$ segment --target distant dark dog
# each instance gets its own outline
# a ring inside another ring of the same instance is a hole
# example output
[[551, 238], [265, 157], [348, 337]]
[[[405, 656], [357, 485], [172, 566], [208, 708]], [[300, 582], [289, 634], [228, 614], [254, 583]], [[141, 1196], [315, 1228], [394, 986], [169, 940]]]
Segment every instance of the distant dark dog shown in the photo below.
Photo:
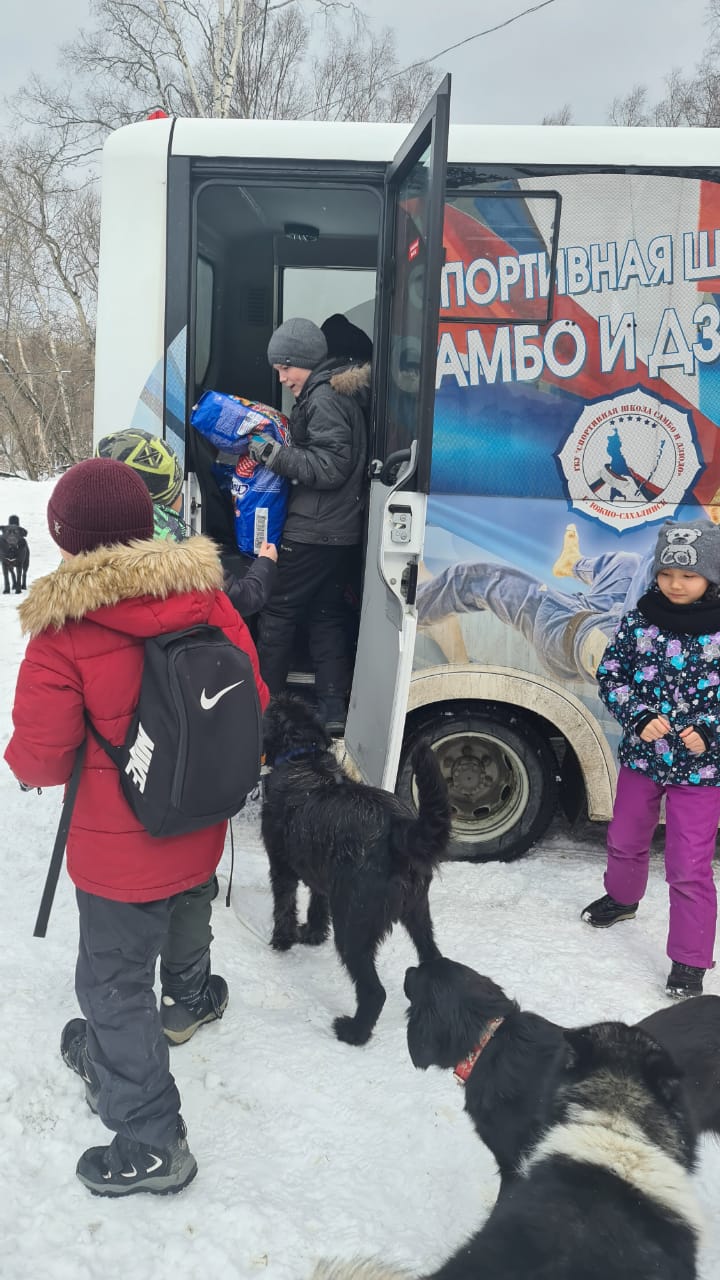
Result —
[[[512, 1192], [500, 1200], [483, 1227], [427, 1280], [696, 1280], [696, 1254], [701, 1222], [690, 1179], [695, 1159], [695, 1138], [677, 1068], [671, 1058], [646, 1032], [617, 1023], [606, 1023], [565, 1032], [566, 1056], [544, 1134], [528, 1155]], [[382, 1263], [321, 1263], [312, 1280], [394, 1280], [403, 1274]]]
[[[417, 816], [390, 793], [354, 782], [345, 775], [331, 749], [331, 740], [306, 703], [284, 696], [273, 700], [265, 716], [264, 745], [266, 764], [270, 770], [265, 780], [262, 813], [262, 834], [269, 860], [274, 907], [273, 947], [284, 951], [297, 942], [315, 946], [327, 939], [331, 919], [337, 951], [356, 988], [357, 1009], [354, 1015], [335, 1018], [334, 1029], [339, 1039], [358, 1046], [368, 1040], [383, 1007], [386, 994], [374, 966], [377, 947], [398, 920], [406, 927], [421, 961], [439, 957], [427, 900], [433, 872], [445, 851], [450, 833], [450, 811], [447, 791], [432, 749], [421, 744], [413, 761], [420, 805]], [[311, 889], [306, 924], [297, 926], [297, 891], [300, 880]]]
[[[407, 1032], [408, 1049], [415, 1067], [455, 1068], [458, 1079], [465, 1082], [465, 1108], [480, 1137], [496, 1159], [501, 1177], [501, 1192], [516, 1177], [524, 1159], [534, 1147], [547, 1122], [564, 1068], [568, 1031], [535, 1013], [526, 1012], [489, 978], [464, 965], [443, 957], [407, 970], [404, 991], [410, 1003]], [[637, 1024], [669, 1052], [681, 1073], [691, 1121], [696, 1131], [720, 1132], [720, 996], [705, 995], [659, 1010]]]
[[26, 540], [27, 532], [20, 524], [17, 516], [11, 514], [6, 525], [0, 526], [0, 559], [2, 563], [3, 579], [4, 583], [3, 594], [10, 594], [11, 588], [17, 595], [27, 588], [27, 575], [30, 558], [29, 548]]

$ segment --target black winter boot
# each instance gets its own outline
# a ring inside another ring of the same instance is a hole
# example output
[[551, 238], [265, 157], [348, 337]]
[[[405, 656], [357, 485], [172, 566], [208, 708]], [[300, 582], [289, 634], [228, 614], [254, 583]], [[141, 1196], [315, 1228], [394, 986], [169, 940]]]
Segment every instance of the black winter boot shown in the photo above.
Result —
[[611, 895], [607, 894], [588, 905], [581, 913], [581, 919], [596, 928], [607, 928], [621, 921], [634, 919], [638, 909], [639, 903], [627, 904], [618, 903]]
[[85, 1019], [76, 1018], [69, 1021], [62, 1030], [60, 1049], [63, 1060], [70, 1069], [80, 1076], [84, 1083], [87, 1104], [93, 1112], [97, 1114], [97, 1102], [99, 1091], [99, 1084], [95, 1072], [87, 1058], [87, 1023]]
[[123, 1196], [141, 1192], [163, 1195], [177, 1193], [189, 1184], [197, 1173], [197, 1164], [188, 1147], [184, 1122], [178, 1117], [177, 1135], [167, 1147], [160, 1147], [135, 1141], [118, 1134], [108, 1146], [89, 1148], [80, 1158], [76, 1171], [78, 1178], [93, 1194], [105, 1196]]
[[224, 979], [218, 975], [209, 975], [199, 993], [189, 995], [185, 998], [176, 998], [164, 992], [162, 996], [160, 1010], [163, 1030], [167, 1038], [174, 1044], [181, 1044], [189, 1040], [200, 1026], [221, 1018], [228, 1003], [228, 987]]
[[675, 999], [685, 999], [703, 994], [703, 981], [705, 969], [688, 965], [673, 961], [666, 985], [666, 994]]
[[329, 736], [334, 737], [340, 737], [344, 735], [347, 716], [346, 702], [344, 697], [329, 692], [317, 697], [317, 714]]

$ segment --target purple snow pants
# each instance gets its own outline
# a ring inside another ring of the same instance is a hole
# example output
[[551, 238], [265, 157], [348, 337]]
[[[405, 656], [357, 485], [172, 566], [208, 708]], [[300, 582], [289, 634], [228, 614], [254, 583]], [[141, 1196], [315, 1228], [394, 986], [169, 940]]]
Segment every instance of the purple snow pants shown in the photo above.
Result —
[[661, 785], [638, 771], [621, 766], [613, 815], [607, 834], [607, 866], [604, 882], [606, 891], [621, 904], [637, 903], [643, 896], [647, 885], [650, 843], [658, 823], [662, 796], [666, 797], [665, 872], [669, 890], [670, 907], [667, 953], [672, 961], [706, 969], [712, 968], [717, 914], [717, 900], [712, 866], [720, 817], [720, 786]]

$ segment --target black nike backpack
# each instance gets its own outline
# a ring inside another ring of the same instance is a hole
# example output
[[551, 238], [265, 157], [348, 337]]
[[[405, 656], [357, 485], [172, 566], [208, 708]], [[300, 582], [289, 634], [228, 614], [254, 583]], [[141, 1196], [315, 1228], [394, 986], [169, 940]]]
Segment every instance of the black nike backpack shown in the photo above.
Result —
[[201, 625], [146, 640], [139, 704], [123, 745], [116, 748], [89, 722], [93, 735], [118, 768], [123, 793], [134, 815], [152, 837], [166, 837], [186, 834], [210, 826], [236, 814], [259, 781], [261, 760], [261, 710], [251, 659], [216, 627]]

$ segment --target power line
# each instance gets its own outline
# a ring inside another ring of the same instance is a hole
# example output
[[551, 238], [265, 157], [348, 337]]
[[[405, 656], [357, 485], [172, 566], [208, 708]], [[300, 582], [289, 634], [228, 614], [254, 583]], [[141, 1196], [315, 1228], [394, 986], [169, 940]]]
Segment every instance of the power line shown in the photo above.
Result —
[[[419, 66], [427, 65], [448, 53], [468, 43], [506, 27], [526, 16], [544, 8], [556, 2], [556, 0], [542, 0], [542, 2], [529, 7], [492, 27], [483, 30], [441, 50], [432, 56], [421, 59], [391, 74], [388, 79], [396, 78]], [[313, 110], [313, 115], [319, 110], [329, 111], [334, 107], [341, 104], [343, 100], [340, 99]]]
[[557, 1], [555, 0], [542, 0], [542, 2], [529, 7], [498, 24], [467, 37], [443, 49], [431, 56], [421, 59], [393, 74], [390, 78], [395, 78], [417, 67], [435, 61], [446, 54], [477, 39], [497, 31], [509, 25], [530, 14], [542, 9]]

